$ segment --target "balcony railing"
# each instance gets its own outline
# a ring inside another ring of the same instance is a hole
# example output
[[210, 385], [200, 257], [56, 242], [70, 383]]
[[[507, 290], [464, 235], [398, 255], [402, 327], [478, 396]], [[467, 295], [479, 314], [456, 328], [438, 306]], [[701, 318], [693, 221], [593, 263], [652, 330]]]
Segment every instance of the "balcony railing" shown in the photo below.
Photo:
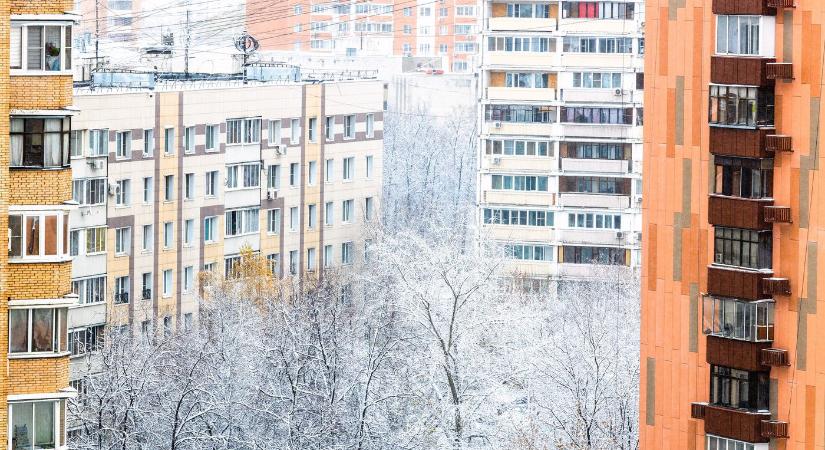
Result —
[[764, 272], [748, 270], [743, 270], [735, 268], [721, 267], [712, 265], [708, 266], [707, 279], [707, 289], [709, 294], [714, 295], [750, 300], [757, 300], [766, 298], [763, 292], [762, 279], [773, 275], [769, 272]]
[[768, 65], [776, 60], [772, 58], [748, 57], [715, 55], [711, 57], [711, 82], [721, 84], [759, 86], [773, 86], [775, 79], [768, 77]]
[[766, 206], [764, 209], [764, 218], [765, 222], [774, 223], [792, 223], [791, 211], [790, 207], [782, 206]]
[[788, 366], [790, 365], [788, 351], [784, 349], [772, 348], [762, 349], [760, 357], [762, 365], [775, 367]]
[[767, 438], [789, 438], [788, 429], [788, 423], [786, 422], [774, 420], [763, 420], [761, 423], [761, 433], [762, 437]]
[[771, 367], [762, 365], [762, 351], [770, 347], [772, 343], [766, 342], [753, 342], [710, 335], [707, 337], [706, 346], [706, 363], [713, 365], [729, 367], [741, 370], [754, 371], [762, 371], [767, 370]]
[[708, 209], [708, 222], [713, 225], [740, 228], [759, 230], [772, 230], [772, 225], [765, 218], [768, 209], [773, 203], [773, 199], [753, 199], [712, 194], [709, 196]]
[[706, 411], [707, 403], [702, 403], [696, 402], [691, 404], [691, 418], [700, 420], [704, 420]]
[[791, 290], [790, 283], [788, 278], [768, 277], [762, 279], [762, 293], [769, 296], [778, 295], [791, 295]]
[[770, 134], [765, 136], [765, 150], [771, 152], [793, 152], [792, 144], [792, 140], [791, 136], [785, 135]]
[[767, 0], [767, 6], [774, 8], [795, 8], [795, 0]]
[[791, 80], [794, 78], [793, 73], [793, 65], [790, 63], [778, 63], [774, 62], [766, 64], [766, 78], [769, 80], [776, 80], [780, 79]]
[[114, 295], [114, 303], [118, 304], [123, 303], [128, 303], [129, 301], [129, 293], [127, 292], [116, 292]]
[[709, 404], [704, 407], [704, 430], [706, 434], [712, 434], [738, 440], [755, 443], [762, 443], [769, 442], [769, 438], [765, 437], [762, 433], [762, 421], [770, 421], [771, 416], [769, 412], [759, 412], [725, 407], [716, 405]]
[[143, 289], [142, 292], [142, 298], [145, 300], [150, 300], [152, 297], [152, 290], [150, 289]]

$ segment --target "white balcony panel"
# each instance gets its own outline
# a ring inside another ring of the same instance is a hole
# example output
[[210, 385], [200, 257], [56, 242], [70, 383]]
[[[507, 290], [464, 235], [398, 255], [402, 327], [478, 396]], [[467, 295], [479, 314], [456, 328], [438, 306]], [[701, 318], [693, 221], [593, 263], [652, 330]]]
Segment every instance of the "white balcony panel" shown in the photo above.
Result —
[[536, 52], [507, 52], [487, 51], [484, 56], [484, 64], [490, 66], [496, 66], [518, 68], [524, 68], [547, 69], [551, 67], [557, 67], [561, 65], [560, 53], [546, 52], [542, 53]]
[[557, 164], [556, 158], [544, 157], [507, 156], [491, 155], [484, 155], [481, 164], [483, 170], [489, 170], [497, 172], [501, 172], [514, 171], [520, 173], [549, 173], [555, 171]]
[[584, 279], [604, 276], [612, 268], [603, 266], [591, 264], [582, 264], [560, 263], [559, 262], [557, 270], [559, 277], [570, 279]]
[[561, 193], [559, 200], [560, 206], [565, 207], [603, 208], [616, 209], [623, 209], [628, 208], [630, 204], [630, 196], [603, 194], [577, 193]]
[[554, 240], [554, 229], [550, 227], [518, 226], [499, 225], [488, 224], [483, 226], [488, 238], [498, 241], [549, 243]]
[[618, 89], [619, 94], [617, 96], [617, 89], [597, 89], [575, 88], [561, 88], [559, 96], [560, 100], [567, 102], [598, 103], [610, 104], [615, 103], [621, 103], [626, 105], [628, 103], [641, 103], [643, 100], [643, 92], [625, 89]]
[[67, 322], [69, 329], [106, 323], [106, 302], [98, 302], [98, 303], [79, 305], [71, 308], [71, 313], [68, 315]]
[[623, 234], [621, 238], [617, 237], [617, 233], [622, 233], [620, 230], [588, 229], [563, 229], [557, 231], [556, 235], [559, 241], [566, 244], [604, 245], [609, 245], [613, 246], [620, 245], [624, 245], [626, 241]]
[[641, 139], [641, 127], [630, 126], [626, 125], [586, 124], [564, 123], [562, 127], [563, 136], [569, 137], [603, 138], [626, 139]]
[[489, 31], [522, 31], [526, 30], [535, 31], [554, 31], [556, 27], [556, 18], [524, 18], [502, 17], [491, 17], [489, 20]]
[[567, 67], [596, 68], [604, 69], [611, 68], [621, 69], [625, 70], [636, 65], [634, 60], [639, 59], [630, 54], [607, 54], [585, 53], [565, 53], [561, 55], [561, 64]]
[[546, 208], [555, 204], [555, 200], [556, 194], [547, 192], [529, 192], [484, 190], [482, 193], [482, 203], [493, 205], [518, 205], [523, 207], [532, 206]]
[[641, 28], [635, 21], [629, 20], [604, 20], [573, 18], [559, 20], [559, 31], [578, 33], [590, 33], [599, 34], [603, 33], [625, 35], [629, 33], [634, 33]]
[[557, 265], [555, 262], [547, 261], [534, 261], [508, 260], [505, 270], [509, 272], [516, 272], [525, 276], [541, 278], [554, 277], [557, 272]]
[[556, 90], [548, 88], [523, 88], [501, 87], [487, 87], [487, 99], [499, 101], [552, 101], [556, 100]]
[[257, 207], [261, 201], [261, 190], [258, 188], [251, 188], [249, 189], [225, 190], [225, 205], [226, 209], [246, 207]]
[[232, 255], [240, 253], [241, 249], [248, 245], [254, 252], [260, 250], [260, 235], [257, 233], [231, 237], [225, 237], [224, 242], [224, 255]]
[[261, 148], [259, 143], [255, 143], [253, 144], [229, 145], [226, 148], [225, 159], [225, 163], [228, 164], [248, 162], [256, 162], [261, 160]]
[[561, 162], [562, 171], [581, 172], [616, 173], [626, 173], [628, 169], [629, 163], [627, 160], [584, 159], [567, 158], [563, 158]]
[[[75, 256], [72, 260], [72, 278], [80, 278], [98, 275], [105, 273], [107, 265], [107, 256], [105, 252], [104, 253], [85, 256]], [[135, 230], [133, 227], [132, 232], [132, 239], [135, 240]], [[85, 234], [81, 240], [85, 245]], [[85, 251], [84, 247], [81, 251]], [[112, 236], [115, 234], [112, 231]]]
[[[486, 134], [518, 136], [538, 136], [543, 137], [558, 136], [559, 128], [558, 124], [548, 123], [513, 123], [488, 121], [483, 124], [482, 132]], [[497, 122], [500, 126], [495, 126]]]

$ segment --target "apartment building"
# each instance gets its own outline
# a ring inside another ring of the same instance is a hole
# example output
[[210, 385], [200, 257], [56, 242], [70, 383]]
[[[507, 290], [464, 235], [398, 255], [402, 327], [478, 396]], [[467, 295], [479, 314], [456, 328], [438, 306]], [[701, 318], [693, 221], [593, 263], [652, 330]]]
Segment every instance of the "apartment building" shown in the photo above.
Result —
[[614, 264], [637, 268], [640, 264], [642, 127], [643, 109], [644, 4], [639, 1], [555, 1], [540, 3], [484, 2], [481, 62], [479, 77], [480, 93], [478, 166], [478, 218], [483, 233], [505, 244], [513, 259], [512, 269], [530, 279], [584, 278], [593, 274], [593, 264]]
[[[88, 340], [92, 349], [104, 324], [138, 335], [185, 329], [197, 322], [198, 272], [209, 270], [230, 278], [243, 250], [247, 248], [267, 258], [274, 277], [298, 276], [331, 268], [344, 269], [362, 262], [369, 242], [364, 238], [364, 225], [377, 216], [382, 183], [383, 119], [384, 85], [377, 80], [259, 82], [234, 79], [199, 81], [179, 78], [154, 81], [154, 74], [113, 73], [109, 79], [119, 79], [118, 88], [105, 80], [75, 90], [75, 103], [84, 110], [75, 117], [72, 135], [73, 196], [79, 207], [71, 213], [67, 249], [76, 261], [71, 279], [81, 305], [73, 315], [69, 333]], [[72, 357], [83, 356], [83, 348], [73, 349]]]
[[310, 1], [292, 0], [274, 5], [269, 0], [247, 0], [247, 30], [260, 41], [261, 51], [304, 52], [347, 57], [382, 55], [408, 56], [425, 58], [423, 65], [452, 72], [472, 73], [476, 64], [475, 59], [478, 49], [478, 24], [479, 6], [475, 0], [446, 0], [435, 2], [430, 0], [365, 2], [352, 0], [334, 1]]
[[641, 449], [673, 448], [728, 450], [806, 449], [821, 448], [825, 431], [821, 350], [824, 314], [817, 306], [822, 282], [818, 281], [821, 233], [825, 230], [821, 193], [825, 182], [819, 175], [822, 131], [823, 27], [825, 4], [816, 0], [715, 0], [676, 2], [649, 0], [647, 30], [650, 49], [646, 63], [648, 117], [661, 118], [661, 126], [647, 127], [644, 135], [645, 159], [640, 411]]
[[67, 316], [76, 299], [71, 290], [71, 264], [67, 243], [70, 213], [74, 207], [71, 202], [71, 172], [68, 159], [68, 139], [72, 121], [71, 30], [79, 17], [70, 13], [73, 3], [63, 0], [2, 0], [0, 4], [0, 33], [9, 39], [0, 55], [4, 69], [0, 81], [0, 113], [9, 119], [0, 122], [0, 226], [9, 250], [0, 260], [0, 351], [5, 367], [0, 374], [0, 439], [8, 449], [66, 448], [65, 412], [67, 401], [77, 393], [69, 386]]

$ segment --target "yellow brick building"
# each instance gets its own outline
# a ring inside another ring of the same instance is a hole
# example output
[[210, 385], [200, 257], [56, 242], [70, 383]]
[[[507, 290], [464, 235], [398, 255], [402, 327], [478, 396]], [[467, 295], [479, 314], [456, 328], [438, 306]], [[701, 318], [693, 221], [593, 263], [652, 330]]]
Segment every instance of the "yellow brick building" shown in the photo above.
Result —
[[71, 201], [71, 171], [68, 158], [72, 108], [71, 43], [73, 26], [77, 20], [71, 0], [0, 0], [0, 66], [5, 68], [0, 79], [0, 114], [9, 119], [0, 121], [0, 227], [9, 252], [0, 255], [0, 351], [6, 366], [0, 373], [0, 439], [8, 449], [66, 448], [65, 403], [75, 394], [68, 381], [69, 356], [67, 325], [68, 310], [77, 300], [71, 292], [71, 258], [68, 251], [69, 212], [74, 208]]

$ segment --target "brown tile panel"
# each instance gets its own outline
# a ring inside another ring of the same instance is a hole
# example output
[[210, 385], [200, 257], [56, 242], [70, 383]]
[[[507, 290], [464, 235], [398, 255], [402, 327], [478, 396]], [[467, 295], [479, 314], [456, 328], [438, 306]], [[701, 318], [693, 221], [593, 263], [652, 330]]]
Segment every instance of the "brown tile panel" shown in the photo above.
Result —
[[776, 15], [776, 9], [768, 7], [768, 0], [713, 0], [712, 5], [712, 11], [714, 14], [735, 15]]
[[748, 57], [728, 56], [711, 56], [711, 82], [721, 84], [764, 86], [773, 86], [776, 82], [767, 78], [767, 64], [775, 62], [775, 58]]
[[766, 412], [762, 413], [751, 412], [712, 405], [705, 406], [705, 433], [738, 440], [754, 443], [765, 443], [770, 440], [761, 436], [761, 421], [770, 419], [770, 413]]
[[769, 134], [775, 134], [775, 129], [752, 129], [711, 126], [709, 129], [709, 151], [716, 155], [758, 158], [769, 158], [774, 157], [773, 153], [769, 152], [765, 150], [765, 136]]
[[772, 347], [770, 342], [751, 342], [714, 336], [708, 336], [707, 341], [706, 362], [709, 364], [730, 367], [742, 370], [753, 371], [763, 371], [770, 370], [770, 366], [762, 365], [762, 350]]
[[730, 268], [725, 268], [713, 265], [709, 265], [707, 275], [707, 290], [708, 294], [750, 300], [756, 300], [766, 298], [761, 289], [761, 279], [772, 276], [772, 272], [759, 272], [750, 270]]
[[714, 195], [710, 195], [708, 205], [708, 222], [713, 225], [728, 227], [752, 229], [755, 230], [772, 230], [772, 224], [765, 221], [764, 213], [765, 207], [773, 205], [773, 200], [749, 199]]

